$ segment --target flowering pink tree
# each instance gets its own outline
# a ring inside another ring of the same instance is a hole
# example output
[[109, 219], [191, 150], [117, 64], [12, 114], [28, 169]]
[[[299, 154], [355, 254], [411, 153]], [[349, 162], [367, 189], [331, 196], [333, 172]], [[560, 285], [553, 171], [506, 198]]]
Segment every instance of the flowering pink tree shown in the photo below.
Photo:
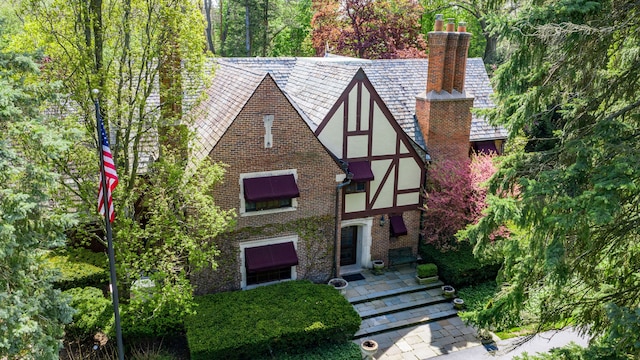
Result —
[[466, 160], [442, 160], [433, 164], [428, 173], [428, 180], [424, 209], [424, 236], [425, 242], [442, 249], [454, 247], [454, 235], [468, 224], [478, 222], [486, 205], [486, 189], [482, 186], [496, 171], [493, 161], [495, 154], [477, 154]]

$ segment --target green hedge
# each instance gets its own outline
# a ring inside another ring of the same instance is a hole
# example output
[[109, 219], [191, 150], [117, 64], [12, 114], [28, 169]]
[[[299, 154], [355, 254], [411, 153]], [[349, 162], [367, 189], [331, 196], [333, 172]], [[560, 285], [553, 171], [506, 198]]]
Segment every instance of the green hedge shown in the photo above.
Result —
[[46, 257], [46, 262], [50, 268], [57, 269], [60, 273], [60, 278], [55, 282], [55, 286], [63, 290], [80, 287], [102, 287], [109, 284], [108, 261], [105, 253], [95, 253], [86, 249], [76, 248], [60, 249], [50, 253]]
[[108, 299], [104, 297], [102, 290], [92, 287], [87, 287], [83, 288], [72, 288], [63, 292], [73, 297], [70, 306], [76, 310], [73, 316], [73, 321], [65, 327], [66, 333], [78, 338], [83, 338], [92, 336], [98, 331], [102, 331], [111, 334], [114, 320], [112, 302]]
[[351, 338], [359, 328], [361, 320], [349, 302], [332, 287], [325, 285], [319, 285], [306, 281], [291, 281], [262, 287], [251, 290], [214, 294], [196, 297], [197, 314], [188, 318], [185, 325], [192, 360], [211, 359], [243, 359], [263, 356], [271, 353], [290, 354], [300, 353], [323, 344], [334, 343], [343, 343]]
[[304, 353], [294, 354], [271, 354], [258, 359], [261, 360], [362, 360], [362, 354], [358, 345], [350, 341], [349, 342], [338, 344], [328, 344], [308, 349]]
[[445, 282], [456, 287], [477, 284], [490, 280], [495, 280], [501, 264], [484, 264], [474, 257], [471, 244], [467, 242], [460, 242], [458, 249], [442, 252], [431, 245], [421, 245], [420, 250], [423, 260], [437, 265], [440, 278]]

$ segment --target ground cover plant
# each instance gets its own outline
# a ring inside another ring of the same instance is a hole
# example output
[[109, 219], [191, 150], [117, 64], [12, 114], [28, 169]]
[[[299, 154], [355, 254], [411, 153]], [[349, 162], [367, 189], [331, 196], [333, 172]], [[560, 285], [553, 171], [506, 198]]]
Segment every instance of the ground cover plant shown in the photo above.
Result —
[[472, 285], [458, 289], [457, 292], [457, 296], [465, 301], [466, 312], [460, 314], [461, 318], [465, 320], [465, 316], [471, 312], [479, 310], [491, 305], [491, 300], [497, 291], [497, 287], [495, 281], [487, 281], [489, 282], [480, 283], [476, 285]]
[[227, 292], [196, 297], [197, 314], [188, 318], [185, 324], [188, 342], [192, 360], [220, 358], [231, 359], [241, 359], [267, 355], [282, 356], [289, 354], [301, 353], [324, 344], [343, 343], [351, 339], [360, 326], [360, 318], [348, 301], [333, 288], [325, 285], [319, 285], [306, 281], [292, 281], [241, 292]]

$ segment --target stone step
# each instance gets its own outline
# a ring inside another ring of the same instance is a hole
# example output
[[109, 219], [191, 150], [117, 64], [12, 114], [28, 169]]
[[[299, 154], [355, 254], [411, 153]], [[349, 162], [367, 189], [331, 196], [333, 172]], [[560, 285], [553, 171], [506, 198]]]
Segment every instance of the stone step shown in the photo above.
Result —
[[426, 285], [413, 285], [395, 289], [382, 291], [378, 292], [369, 293], [369, 294], [351, 297], [347, 300], [353, 305], [371, 301], [381, 299], [392, 297], [404, 294], [441, 288], [445, 284], [441, 281], [440, 281]]
[[[374, 317], [425, 307], [432, 305], [451, 301], [440, 295], [433, 296], [425, 293], [421, 298], [415, 299], [411, 299], [411, 301], [402, 301], [394, 303], [395, 298], [380, 299], [375, 301], [358, 304], [354, 307], [363, 320]], [[415, 295], [413, 294], [404, 294], [407, 295]]]
[[444, 302], [414, 309], [406, 310], [389, 314], [377, 316], [363, 320], [360, 329], [354, 334], [354, 339], [357, 339], [382, 333], [394, 331], [400, 329], [429, 323], [458, 316], [457, 312], [451, 303]]

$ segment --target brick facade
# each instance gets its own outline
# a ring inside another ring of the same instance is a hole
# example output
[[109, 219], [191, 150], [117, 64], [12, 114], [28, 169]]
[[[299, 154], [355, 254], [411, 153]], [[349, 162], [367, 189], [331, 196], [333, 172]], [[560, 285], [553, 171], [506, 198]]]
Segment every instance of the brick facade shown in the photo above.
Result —
[[390, 227], [389, 214], [385, 215], [385, 223], [383, 227], [379, 225], [380, 216], [375, 217], [372, 229], [372, 241], [371, 258], [374, 260], [383, 260], [387, 266], [388, 262], [388, 250], [403, 247], [411, 247], [414, 254], [418, 254], [418, 247], [420, 223], [420, 210], [408, 211], [401, 214], [408, 231], [407, 235], [400, 236], [396, 238], [390, 237]]
[[[331, 272], [334, 235], [334, 223], [336, 176], [343, 172], [313, 133], [270, 76], [265, 77], [239, 114], [212, 150], [210, 156], [213, 161], [227, 164], [224, 183], [214, 190], [216, 204], [224, 209], [235, 209], [238, 213], [236, 231], [219, 237], [215, 241], [222, 254], [217, 258], [218, 269], [214, 271], [205, 271], [193, 277], [197, 294], [219, 291], [240, 289], [240, 242], [287, 236], [298, 236], [298, 277], [319, 281], [327, 280]], [[296, 210], [257, 215], [244, 216], [239, 213], [241, 199], [240, 174], [247, 173], [285, 170], [296, 169], [299, 194]], [[275, 115], [271, 131], [274, 145], [270, 148], [265, 148], [265, 136], [264, 115]]]
[[435, 99], [429, 98], [427, 94], [423, 93], [416, 97], [416, 116], [424, 137], [429, 153], [434, 160], [443, 159], [464, 159], [468, 158], [470, 145], [469, 137], [471, 126], [471, 114], [470, 110], [473, 105], [473, 98], [464, 96], [448, 99]]

